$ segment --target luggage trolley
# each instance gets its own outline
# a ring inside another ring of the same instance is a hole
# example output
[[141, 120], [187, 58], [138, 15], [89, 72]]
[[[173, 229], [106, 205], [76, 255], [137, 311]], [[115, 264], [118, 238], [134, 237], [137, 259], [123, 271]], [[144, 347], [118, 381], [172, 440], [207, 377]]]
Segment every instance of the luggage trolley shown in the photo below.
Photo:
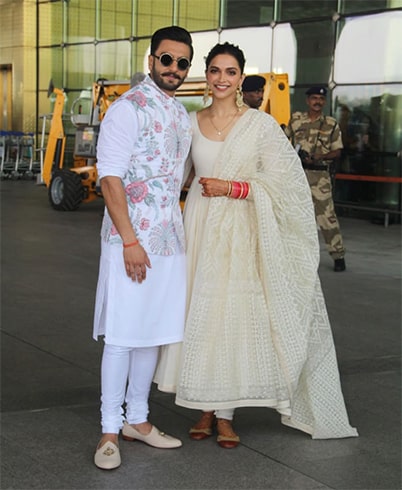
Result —
[[8, 172], [8, 176], [12, 179], [17, 179], [21, 176], [18, 170], [19, 163], [20, 159], [21, 143], [21, 139], [24, 133], [21, 131], [9, 131], [9, 135], [7, 145], [6, 160], [5, 167], [5, 171]]
[[2, 131], [0, 133], [0, 155], [1, 159], [0, 168], [0, 177], [3, 179], [7, 178], [16, 179], [23, 177], [32, 177], [34, 168], [33, 158], [34, 146], [34, 133], [25, 133], [21, 131]]
[[7, 131], [0, 130], [0, 174], [3, 179], [3, 175], [6, 157], [6, 149], [8, 133]]
[[2, 179], [6, 178], [15, 177], [17, 176], [15, 172], [18, 164], [20, 147], [20, 143], [19, 139], [22, 132], [14, 131], [2, 131], [2, 158], [0, 172]]
[[34, 161], [34, 153], [35, 149], [34, 140], [34, 133], [26, 132], [21, 136], [20, 141], [20, 156], [18, 164], [17, 170], [20, 176], [24, 178], [29, 179], [33, 178], [35, 173], [39, 172], [38, 168], [39, 164]]

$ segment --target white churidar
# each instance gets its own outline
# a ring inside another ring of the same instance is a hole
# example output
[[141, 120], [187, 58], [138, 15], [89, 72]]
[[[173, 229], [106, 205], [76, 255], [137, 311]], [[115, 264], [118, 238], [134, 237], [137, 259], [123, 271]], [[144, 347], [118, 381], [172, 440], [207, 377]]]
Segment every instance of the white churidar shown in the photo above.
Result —
[[[101, 399], [102, 427], [102, 433], [114, 433], [118, 434], [123, 425], [125, 419], [131, 424], [138, 424], [146, 421], [149, 410], [148, 401], [151, 382], [158, 356], [158, 347], [135, 348], [105, 344], [102, 359], [102, 395]], [[124, 418], [124, 412], [122, 407], [127, 389], [126, 403], [126, 415]], [[127, 378], [129, 381], [127, 388]]]

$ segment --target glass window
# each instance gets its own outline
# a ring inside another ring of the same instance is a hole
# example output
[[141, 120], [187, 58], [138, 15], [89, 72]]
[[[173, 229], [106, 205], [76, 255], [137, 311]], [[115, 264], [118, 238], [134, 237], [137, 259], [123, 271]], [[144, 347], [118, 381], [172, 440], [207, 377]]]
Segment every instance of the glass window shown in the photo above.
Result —
[[289, 82], [290, 85], [294, 85], [296, 78], [297, 54], [297, 43], [295, 34], [290, 24], [286, 23], [287, 24], [279, 24], [274, 27], [273, 32], [273, 39], [272, 62], [270, 71], [277, 74], [287, 73]]
[[65, 47], [66, 69], [66, 86], [70, 89], [80, 89], [90, 87], [95, 80], [95, 45], [74, 45]]
[[63, 39], [63, 2], [54, 2], [50, 3], [39, 4], [39, 46], [48, 46], [62, 43]]
[[132, 73], [138, 72], [142, 72], [146, 74], [150, 73], [149, 72], [148, 67], [148, 58], [150, 43], [150, 39], [142, 39], [134, 44], [132, 52]]
[[226, 11], [223, 12], [223, 27], [236, 27], [266, 24], [270, 23], [274, 18], [274, 0], [248, 0], [247, 2], [240, 0], [227, 0], [226, 5]]
[[178, 7], [178, 24], [191, 32], [196, 31], [215, 29], [219, 26], [219, 2], [216, 0], [180, 0]]
[[105, 78], [111, 80], [129, 80], [131, 76], [131, 65], [130, 61], [131, 57], [131, 45], [129, 41], [122, 41], [118, 42], [106, 42], [97, 44], [96, 49], [96, 78]]
[[[344, 14], [356, 13], [370, 11], [380, 10], [385, 9], [390, 7], [390, 3], [389, 0], [372, 0], [368, 1], [354, 0], [342, 0], [340, 12]], [[400, 3], [400, 7], [402, 3], [401, 0], [396, 1]], [[399, 5], [394, 5], [395, 8]]]
[[365, 151], [369, 148], [374, 151], [397, 152], [402, 149], [402, 84], [363, 85], [355, 86], [338, 86], [333, 91], [334, 101], [334, 110], [338, 120], [342, 116], [349, 122], [345, 125], [354, 137], [354, 141], [347, 144], [358, 151]]
[[227, 29], [223, 30], [220, 36], [220, 42], [223, 43], [227, 41], [238, 45], [243, 50], [246, 60], [246, 65], [245, 70], [247, 74], [269, 72], [271, 68], [272, 29], [271, 27], [265, 26], [263, 27], [254, 27], [239, 29]]
[[283, 21], [320, 17], [331, 17], [337, 10], [337, 0], [305, 0], [301, 1], [289, 0], [282, 0], [278, 2], [279, 13], [276, 20]]
[[194, 55], [188, 77], [192, 79], [196, 78], [200, 78], [205, 80], [205, 59], [208, 53], [213, 46], [219, 42], [219, 34], [215, 29], [214, 31], [202, 32], [192, 34], [193, 45], [194, 51]]
[[[49, 116], [53, 110], [55, 97], [48, 96], [47, 88], [45, 91], [40, 92], [38, 98], [39, 100], [39, 104], [42, 109], [40, 114], [39, 128], [41, 132], [44, 124], [45, 126], [45, 132], [48, 132], [49, 128], [49, 123], [51, 118], [47, 116]], [[46, 121], [44, 121], [44, 117], [46, 114]]]
[[63, 63], [63, 49], [60, 47], [54, 47], [52, 48], [41, 48], [39, 51], [39, 68], [38, 72], [39, 76], [39, 84], [40, 90], [47, 92], [50, 80], [52, 80], [55, 87], [60, 88], [64, 88]]
[[78, 0], [70, 0], [67, 4], [67, 42], [70, 43], [92, 41], [95, 39], [96, 11], [96, 0], [86, 0], [85, 2]]
[[136, 18], [137, 22], [135, 36], [150, 36], [156, 30], [164, 26], [173, 25], [173, 0], [137, 0], [137, 7]]
[[346, 18], [340, 22], [341, 30], [335, 51], [334, 72], [334, 82], [339, 83], [382, 82], [402, 80], [401, 48], [402, 44], [402, 12], [398, 11], [354, 18]]
[[319, 21], [315, 22], [308, 22], [301, 24], [293, 24], [292, 26], [295, 34], [297, 50], [296, 84], [327, 84], [330, 78], [333, 53], [333, 48], [335, 40], [335, 23], [331, 21]]
[[[335, 114], [341, 127], [344, 146], [343, 153], [338, 172], [346, 174], [354, 174], [363, 176], [363, 180], [338, 180], [336, 188], [336, 196], [338, 200], [375, 205], [381, 207], [397, 207], [400, 199], [400, 184], [392, 182], [392, 177], [401, 177], [400, 157], [396, 153], [402, 149], [402, 84], [400, 85], [365, 85], [336, 87], [333, 92], [335, 103]], [[377, 182], [365, 180], [364, 176], [379, 176], [390, 180], [383, 182]]]
[[100, 24], [99, 31], [99, 39], [119, 39], [128, 38], [131, 36], [132, 10], [132, 0], [103, 0], [98, 4], [100, 5], [99, 20]]
[[[342, 169], [344, 164], [340, 164], [341, 166], [336, 182], [334, 195], [335, 203], [349, 203], [357, 205], [399, 210], [400, 194], [400, 183], [388, 181], [379, 182], [371, 181], [367, 178], [360, 180], [361, 178], [352, 179], [342, 178], [345, 173]], [[393, 166], [398, 165], [398, 158], [384, 157], [382, 161], [388, 161], [387, 165], [391, 165], [391, 160], [395, 160]], [[384, 215], [381, 213], [381, 220], [384, 221]], [[380, 170], [383, 165], [379, 164]], [[369, 215], [373, 216], [372, 211]]]

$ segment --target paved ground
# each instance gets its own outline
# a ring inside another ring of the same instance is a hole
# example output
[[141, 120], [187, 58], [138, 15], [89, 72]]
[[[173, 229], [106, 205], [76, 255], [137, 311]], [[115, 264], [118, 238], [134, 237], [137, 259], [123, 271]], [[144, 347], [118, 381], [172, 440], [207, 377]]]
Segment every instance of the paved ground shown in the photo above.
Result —
[[341, 218], [341, 224], [348, 252], [346, 273], [333, 273], [331, 260], [323, 248], [320, 273], [336, 344], [344, 394], [351, 422], [359, 430], [360, 438], [314, 442], [309, 436], [281, 425], [277, 414], [269, 409], [251, 408], [237, 410], [236, 427], [242, 442], [236, 450], [223, 450], [211, 439], [201, 442], [190, 441], [186, 432], [199, 413], [177, 407], [172, 396], [154, 391], [151, 398], [151, 421], [184, 440], [183, 448], [170, 451], [157, 450], [138, 442], [121, 441], [123, 464], [117, 471], [105, 472], [93, 466], [93, 452], [99, 438], [99, 366], [102, 346], [91, 339], [91, 327], [99, 254], [99, 233], [103, 204], [101, 200], [83, 206], [74, 213], [53, 212], [48, 203], [46, 188], [29, 181], [3, 181], [1, 185], [2, 347], [1, 480], [1, 489], [288, 489], [396, 490], [401, 488], [401, 386], [400, 367], [401, 333], [401, 225], [383, 226], [359, 219]]

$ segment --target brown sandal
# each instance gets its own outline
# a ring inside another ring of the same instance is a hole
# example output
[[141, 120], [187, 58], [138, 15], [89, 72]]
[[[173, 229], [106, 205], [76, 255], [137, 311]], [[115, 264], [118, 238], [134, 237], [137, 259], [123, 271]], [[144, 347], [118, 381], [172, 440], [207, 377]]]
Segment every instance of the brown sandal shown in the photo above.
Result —
[[190, 429], [189, 433], [191, 439], [196, 440], [202, 440], [212, 435], [212, 430], [215, 420], [215, 415], [213, 411], [209, 412], [203, 412], [203, 414], [197, 423]]
[[238, 446], [240, 439], [237, 435], [233, 430], [231, 421], [226, 419], [219, 418], [217, 421], [217, 428], [218, 434], [217, 441], [219, 445], [223, 448], [234, 448]]

